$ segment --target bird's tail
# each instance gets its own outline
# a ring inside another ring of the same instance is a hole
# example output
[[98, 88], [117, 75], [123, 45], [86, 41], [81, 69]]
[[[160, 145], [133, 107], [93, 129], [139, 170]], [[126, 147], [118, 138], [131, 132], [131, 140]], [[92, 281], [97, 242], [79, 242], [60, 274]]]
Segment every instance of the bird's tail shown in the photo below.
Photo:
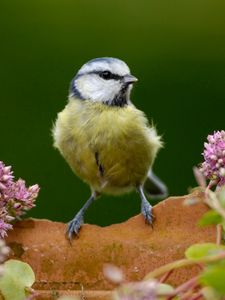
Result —
[[150, 170], [148, 174], [147, 178], [144, 184], [144, 190], [147, 196], [156, 199], [162, 199], [167, 197], [168, 195], [168, 190], [166, 185], [154, 174], [152, 170]]

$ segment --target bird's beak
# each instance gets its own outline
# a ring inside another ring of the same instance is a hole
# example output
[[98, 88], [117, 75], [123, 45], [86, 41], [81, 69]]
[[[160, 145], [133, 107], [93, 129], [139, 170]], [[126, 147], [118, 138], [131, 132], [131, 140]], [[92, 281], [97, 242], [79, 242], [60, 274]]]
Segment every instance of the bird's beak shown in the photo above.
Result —
[[123, 80], [125, 84], [133, 84], [133, 83], [138, 81], [138, 79], [132, 75], [130, 74], [128, 74], [124, 76]]

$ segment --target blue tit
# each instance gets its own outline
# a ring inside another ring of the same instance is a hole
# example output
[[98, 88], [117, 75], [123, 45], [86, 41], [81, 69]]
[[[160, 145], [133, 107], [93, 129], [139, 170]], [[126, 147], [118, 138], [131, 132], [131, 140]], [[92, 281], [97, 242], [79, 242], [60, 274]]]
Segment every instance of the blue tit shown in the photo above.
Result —
[[84, 213], [93, 201], [102, 194], [118, 195], [135, 190], [139, 193], [141, 201], [141, 211], [147, 224], [153, 224], [152, 207], [146, 198], [145, 193], [149, 196], [156, 197], [166, 197], [167, 189], [165, 185], [152, 171], [152, 166], [158, 152], [162, 145], [161, 137], [157, 133], [153, 125], [149, 125], [144, 113], [136, 108], [130, 99], [131, 88], [138, 79], [132, 75], [126, 63], [116, 58], [104, 57], [91, 60], [84, 64], [71, 82], [68, 102], [63, 111], [58, 114], [53, 130], [54, 145], [60, 152], [74, 172], [78, 176], [90, 186], [91, 196], [80, 210], [68, 224], [68, 235], [69, 239], [78, 234], [83, 222]]

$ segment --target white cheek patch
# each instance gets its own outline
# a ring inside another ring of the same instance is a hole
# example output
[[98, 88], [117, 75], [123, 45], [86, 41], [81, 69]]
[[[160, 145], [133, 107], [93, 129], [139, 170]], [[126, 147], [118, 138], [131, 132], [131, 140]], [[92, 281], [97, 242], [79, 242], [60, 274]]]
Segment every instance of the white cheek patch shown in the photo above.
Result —
[[77, 78], [76, 83], [76, 87], [79, 91], [84, 99], [91, 100], [95, 102], [111, 102], [120, 91], [122, 86], [121, 82], [117, 80], [105, 80], [101, 78], [96, 74], [87, 74]]

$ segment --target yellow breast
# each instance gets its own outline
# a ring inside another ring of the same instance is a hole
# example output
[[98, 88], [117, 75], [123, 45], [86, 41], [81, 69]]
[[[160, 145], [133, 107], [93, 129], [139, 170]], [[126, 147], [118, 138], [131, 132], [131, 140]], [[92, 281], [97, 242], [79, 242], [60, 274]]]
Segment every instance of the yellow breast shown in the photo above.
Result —
[[64, 109], [58, 116], [53, 132], [55, 144], [75, 173], [91, 186], [92, 189], [101, 192], [116, 194], [126, 192], [140, 184], [145, 180], [147, 173], [153, 162], [158, 151], [161, 146], [161, 141], [154, 128], [149, 126], [144, 114], [132, 105], [128, 105], [124, 107], [109, 106], [101, 103], [93, 103], [89, 101], [83, 101], [72, 98]]

